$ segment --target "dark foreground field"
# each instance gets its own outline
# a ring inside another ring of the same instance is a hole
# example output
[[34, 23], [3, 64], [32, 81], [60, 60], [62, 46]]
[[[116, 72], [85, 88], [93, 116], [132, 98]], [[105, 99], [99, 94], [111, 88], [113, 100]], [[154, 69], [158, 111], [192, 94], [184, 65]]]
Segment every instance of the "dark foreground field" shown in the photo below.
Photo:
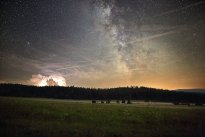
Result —
[[36, 136], [45, 137], [116, 137], [186, 137], [201, 137], [205, 136], [205, 108], [201, 107], [191, 106], [157, 105], [137, 104], [127, 105], [123, 104], [93, 104], [89, 103], [54, 100], [42, 99], [9, 98], [0, 97], [0, 137], [8, 137], [6, 136], [14, 137], [38, 137]]

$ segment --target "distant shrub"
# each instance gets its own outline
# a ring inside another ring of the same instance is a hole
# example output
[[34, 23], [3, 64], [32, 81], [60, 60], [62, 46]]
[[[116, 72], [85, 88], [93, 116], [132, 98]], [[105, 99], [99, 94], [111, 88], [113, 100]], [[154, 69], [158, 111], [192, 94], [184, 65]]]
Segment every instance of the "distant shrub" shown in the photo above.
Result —
[[127, 101], [127, 104], [131, 104], [131, 100], [129, 98]]
[[179, 105], [179, 102], [175, 102], [172, 104], [176, 105]]
[[149, 99], [145, 99], [145, 102], [150, 102], [150, 100]]
[[110, 100], [107, 100], [106, 103], [109, 104], [110, 102]]
[[123, 98], [122, 103], [125, 103], [125, 100]]
[[195, 103], [195, 106], [203, 106], [203, 104], [201, 103]]
[[119, 104], [121, 102], [118, 100], [116, 100], [116, 103]]
[[97, 102], [96, 100], [92, 100], [93, 105], [94, 103], [98, 103]]
[[105, 101], [101, 100], [101, 104], [105, 103], [103, 102]]

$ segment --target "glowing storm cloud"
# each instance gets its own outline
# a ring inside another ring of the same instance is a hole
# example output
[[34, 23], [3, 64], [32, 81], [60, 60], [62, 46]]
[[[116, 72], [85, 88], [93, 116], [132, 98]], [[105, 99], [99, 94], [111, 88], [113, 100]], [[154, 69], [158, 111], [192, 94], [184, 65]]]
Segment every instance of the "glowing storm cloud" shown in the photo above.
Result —
[[66, 82], [65, 78], [60, 75], [55, 74], [53, 75], [48, 76], [44, 76], [40, 74], [36, 75], [32, 75], [32, 78], [30, 80], [31, 82], [38, 86], [66, 86]]

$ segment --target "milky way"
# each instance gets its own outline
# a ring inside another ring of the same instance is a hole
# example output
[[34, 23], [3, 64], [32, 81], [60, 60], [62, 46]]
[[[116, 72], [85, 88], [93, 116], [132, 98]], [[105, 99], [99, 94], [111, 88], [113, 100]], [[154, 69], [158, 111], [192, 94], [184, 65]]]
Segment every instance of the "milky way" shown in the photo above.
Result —
[[40, 81], [46, 85], [46, 81], [52, 78], [60, 86], [71, 85], [89, 87], [105, 87], [128, 86], [134, 85], [173, 89], [180, 88], [205, 88], [205, 5], [205, 1], [189, 0], [95, 0], [43, 0], [28, 1], [20, 0], [4, 0], [0, 2], [0, 13], [1, 17], [0, 24], [0, 82], [39, 85]]

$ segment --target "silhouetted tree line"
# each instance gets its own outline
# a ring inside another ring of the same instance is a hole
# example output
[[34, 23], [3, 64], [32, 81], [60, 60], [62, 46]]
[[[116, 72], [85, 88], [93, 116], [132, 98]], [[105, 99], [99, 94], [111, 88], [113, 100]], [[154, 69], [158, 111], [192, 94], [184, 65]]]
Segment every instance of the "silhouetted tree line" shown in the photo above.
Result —
[[99, 100], [134, 100], [155, 101], [168, 102], [172, 102], [176, 104], [183, 103], [193, 103], [204, 104], [205, 102], [205, 93], [184, 92], [180, 91], [167, 90], [151, 88], [133, 86], [135, 87], [122, 87], [106, 89], [85, 88], [72, 86], [68, 87], [51, 86], [43, 87], [32, 86], [16, 84], [0, 84], [0, 96], [5, 96], [26, 97], [51, 98], [66, 99], [78, 99]]

